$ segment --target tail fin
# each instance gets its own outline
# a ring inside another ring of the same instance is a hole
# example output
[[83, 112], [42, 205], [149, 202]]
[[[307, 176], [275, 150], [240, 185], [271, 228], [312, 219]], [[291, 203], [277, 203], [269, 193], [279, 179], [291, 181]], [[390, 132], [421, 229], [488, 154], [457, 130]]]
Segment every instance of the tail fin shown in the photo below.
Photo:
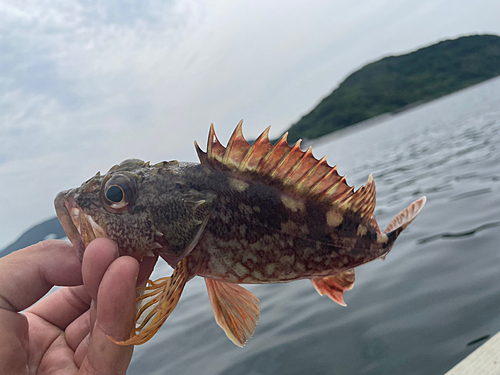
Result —
[[424, 206], [426, 202], [426, 198], [425, 196], [414, 202], [409, 206], [398, 214], [389, 224], [385, 230], [385, 233], [389, 233], [394, 232], [395, 237], [397, 237], [417, 216]]

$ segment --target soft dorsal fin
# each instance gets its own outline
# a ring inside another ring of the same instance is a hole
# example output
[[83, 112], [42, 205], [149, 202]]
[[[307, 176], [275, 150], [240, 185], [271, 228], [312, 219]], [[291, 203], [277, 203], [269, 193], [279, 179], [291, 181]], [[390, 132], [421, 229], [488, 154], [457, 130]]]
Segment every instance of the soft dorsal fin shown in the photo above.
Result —
[[398, 214], [389, 224], [384, 232], [385, 233], [389, 233], [395, 231], [397, 236], [407, 227], [411, 224], [411, 223], [417, 216], [420, 212], [424, 206], [426, 202], [426, 197], [424, 196], [418, 200], [414, 202], [409, 206]]
[[300, 149], [301, 139], [293, 146], [289, 146], [287, 142], [287, 133], [285, 133], [275, 145], [271, 144], [268, 137], [270, 126], [265, 130], [251, 146], [245, 139], [242, 132], [243, 121], [240, 121], [233, 133], [226, 147], [222, 146], [215, 133], [213, 124], [211, 125], [207, 144], [207, 151], [203, 152], [196, 141], [195, 146], [201, 163], [208, 165], [218, 170], [229, 170], [248, 179], [259, 180], [265, 183], [274, 183], [282, 187], [287, 191], [300, 197], [316, 199], [326, 204], [342, 206], [361, 213], [367, 220], [371, 219], [375, 206], [375, 185], [371, 176], [366, 185], [354, 192], [354, 186], [350, 187], [346, 182], [345, 176], [340, 176], [337, 171], [337, 166], [331, 167], [326, 163], [326, 156], [319, 160], [314, 157], [310, 146], [305, 152]]

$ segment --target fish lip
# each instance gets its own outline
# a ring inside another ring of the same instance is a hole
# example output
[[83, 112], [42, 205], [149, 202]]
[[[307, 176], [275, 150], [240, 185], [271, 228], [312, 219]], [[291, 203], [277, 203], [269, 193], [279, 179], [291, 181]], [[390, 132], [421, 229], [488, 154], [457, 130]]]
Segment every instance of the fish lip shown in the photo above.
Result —
[[57, 216], [68, 238], [76, 250], [78, 256], [81, 262], [82, 261], [85, 247], [83, 240], [75, 224], [70, 215], [70, 209], [72, 205], [69, 201], [73, 201], [76, 206], [76, 202], [74, 199], [74, 189], [62, 191], [57, 195], [54, 201], [54, 204]]
[[[86, 215], [81, 207], [77, 203], [74, 197], [77, 189], [71, 189], [60, 192], [55, 198], [54, 203], [57, 216], [68, 238], [74, 247], [81, 262], [82, 261], [86, 246], [94, 239], [100, 237], [105, 237], [103, 229], [96, 224], [89, 215]], [[82, 231], [86, 232], [82, 236]]]

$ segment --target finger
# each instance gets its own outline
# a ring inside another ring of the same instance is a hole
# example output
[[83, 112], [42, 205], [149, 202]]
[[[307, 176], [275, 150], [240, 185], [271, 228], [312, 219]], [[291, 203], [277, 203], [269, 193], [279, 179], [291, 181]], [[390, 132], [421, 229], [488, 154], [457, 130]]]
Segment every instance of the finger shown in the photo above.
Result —
[[91, 299], [85, 287], [83, 286], [63, 288], [47, 297], [30, 308], [25, 312], [37, 315], [40, 318], [57, 327], [61, 330], [65, 330], [68, 325], [89, 309]]
[[95, 325], [96, 317], [97, 315], [96, 304], [94, 300], [92, 300], [90, 308], [86, 315], [88, 319], [86, 323], [89, 329], [85, 336], [82, 340], [78, 345], [75, 351], [74, 360], [79, 368], [82, 366], [83, 362], [86, 358], [88, 353], [88, 349], [90, 342], [90, 338], [92, 335], [93, 329]]
[[[145, 286], [151, 274], [158, 259], [158, 255], [151, 257], [146, 257], [140, 262], [139, 271], [137, 279], [136, 287]], [[95, 324], [97, 314], [96, 307], [96, 301], [92, 299], [91, 306], [89, 313], [90, 317], [90, 333], [92, 333], [93, 328]], [[90, 255], [89, 259], [94, 256]], [[136, 299], [137, 297], [137, 291], [136, 293]]]
[[81, 265], [76, 255], [75, 250], [69, 242], [60, 240], [47, 240], [10, 254], [0, 260], [0, 309], [2, 308], [17, 312], [25, 309], [34, 303], [47, 293], [54, 285], [71, 286], [82, 284], [81, 271]]
[[117, 245], [112, 240], [104, 238], [100, 238], [91, 242], [87, 247], [84, 254], [82, 269], [82, 274], [84, 283], [91, 298], [95, 301], [97, 300], [98, 288], [106, 271], [109, 266], [119, 255]]
[[[39, 363], [43, 357], [47, 358], [48, 349], [51, 348], [50, 352], [53, 356], [56, 341], [63, 337], [64, 341], [58, 341], [60, 345], [57, 353], [66, 352], [68, 345], [71, 341], [72, 337], [68, 332], [62, 337], [61, 332], [73, 321], [81, 317], [84, 312], [88, 310], [90, 299], [83, 285], [77, 287], [63, 288], [25, 311], [24, 315], [28, 318], [29, 323], [30, 345], [33, 349], [31, 353], [31, 360], [35, 363]], [[87, 325], [87, 334], [88, 332], [88, 323]]]
[[90, 333], [90, 320], [89, 311], [87, 311], [81, 315], [70, 324], [66, 327], [65, 334], [68, 345], [72, 348], [73, 351], [76, 351], [78, 347], [82, 342], [86, 336]]
[[84, 255], [82, 269], [83, 280], [88, 292], [92, 299], [89, 317], [90, 334], [92, 332], [95, 324], [96, 314], [96, 304], [99, 286], [106, 271], [111, 264], [119, 255], [117, 245], [112, 240], [101, 238], [91, 242], [86, 249]]
[[126, 339], [134, 326], [136, 309], [135, 304], [135, 290], [139, 268], [138, 261], [131, 257], [125, 256], [119, 258], [113, 262], [106, 272], [99, 287], [97, 303], [97, 317], [88, 349], [88, 354], [81, 367], [81, 372], [113, 374], [125, 373], [132, 356], [133, 346], [119, 346], [111, 341], [108, 336], [116, 340], [122, 340]]
[[80, 368], [88, 353], [88, 349], [90, 342], [90, 338], [92, 335], [96, 320], [97, 314], [96, 304], [94, 300], [92, 300], [90, 308], [88, 312], [88, 318], [89, 332], [78, 346], [75, 352], [75, 356], [74, 361]]
[[[141, 262], [136, 286], [144, 286], [153, 270], [155, 264], [158, 259], [158, 255], [151, 257], [145, 257], [143, 261]], [[87, 331], [87, 335], [79, 342], [76, 349], [74, 359], [78, 367], [80, 368], [88, 352], [88, 348], [90, 340], [90, 336]], [[94, 300], [88, 314], [88, 319], [86, 323], [90, 325], [90, 332], [92, 332], [94, 327], [97, 313]], [[87, 256], [88, 261], [91, 262], [97, 260], [93, 253], [93, 249]], [[82, 335], [85, 331], [83, 329], [81, 333]], [[84, 267], [85, 271], [86, 267]], [[86, 275], [85, 278], [87, 280]]]
[[[37, 369], [37, 374], [56, 374], [63, 370], [65, 374], [72, 374], [78, 371], [73, 359], [74, 352], [68, 345], [65, 337], [59, 329], [40, 320], [36, 321], [30, 318], [29, 321], [29, 348], [26, 352], [28, 355], [28, 364], [31, 369]], [[22, 373], [26, 373], [24, 370]]]
[[81, 341], [76, 350], [74, 360], [78, 367], [81, 367], [83, 362], [87, 356], [90, 340], [96, 320], [97, 314], [96, 304], [94, 300], [92, 300], [90, 308], [88, 312], [88, 319], [89, 331], [83, 340]]
[[90, 333], [88, 333], [82, 340], [79, 344], [75, 351], [74, 357], [74, 361], [77, 367], [81, 368], [83, 363], [86, 358], [88, 353], [88, 349], [90, 341]]
[[63, 288], [27, 310], [27, 312], [32, 313], [47, 321], [62, 330], [65, 330], [68, 325], [82, 314], [89, 309], [91, 300], [87, 287], [90, 282], [91, 286], [90, 291], [97, 299], [97, 285], [92, 285], [92, 283], [99, 283], [106, 269], [118, 255], [117, 249], [115, 243], [109, 240], [98, 240], [88, 246], [89, 251], [85, 253], [83, 268], [87, 271], [86, 274], [90, 279], [86, 286], [81, 286], [74, 288]]
[[[113, 241], [106, 239], [95, 239], [87, 248], [84, 257], [82, 270], [84, 282], [93, 300], [92, 304], [95, 305], [96, 303], [99, 284], [108, 266], [119, 255], [117, 245]], [[152, 257], [145, 257], [141, 263], [138, 277], [137, 286], [141, 286], [145, 285], [151, 273], [158, 258], [158, 254]], [[96, 306], [90, 309], [90, 329], [92, 333], [96, 316]]]

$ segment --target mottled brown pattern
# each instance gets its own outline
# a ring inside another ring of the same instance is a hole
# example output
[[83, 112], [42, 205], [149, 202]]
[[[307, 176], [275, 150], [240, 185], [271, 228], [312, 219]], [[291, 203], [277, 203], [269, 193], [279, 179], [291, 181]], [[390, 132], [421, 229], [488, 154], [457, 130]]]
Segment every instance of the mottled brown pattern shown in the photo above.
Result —
[[[244, 140], [240, 123], [225, 149], [220, 143], [211, 127], [206, 153], [196, 146], [201, 163], [161, 162], [154, 165], [135, 159], [127, 160], [113, 167], [104, 175], [97, 174], [78, 188], [60, 193], [55, 200], [56, 211], [70, 239], [82, 257], [86, 246], [93, 238], [106, 236], [117, 242], [121, 254], [129, 254], [139, 259], [158, 253], [173, 267], [182, 266], [182, 272], [173, 274], [183, 284], [196, 275], [211, 279], [212, 292], [224, 291], [225, 297], [213, 296], [212, 301], [225, 301], [226, 306], [236, 306], [243, 311], [255, 310], [257, 305], [245, 306], [246, 301], [258, 301], [255, 296], [243, 299], [230, 295], [241, 288], [220, 286], [216, 283], [278, 283], [310, 278], [318, 291], [343, 305], [342, 292], [352, 287], [355, 267], [386, 255], [403, 229], [413, 221], [425, 203], [425, 197], [415, 202], [392, 221], [385, 233], [381, 232], [373, 215], [375, 207], [375, 185], [371, 175], [365, 185], [356, 191], [326, 162], [326, 158], [315, 159], [310, 149], [301, 151], [298, 143], [291, 148], [286, 142], [286, 134], [274, 147], [267, 139], [267, 129], [251, 146]], [[244, 335], [236, 334], [241, 327], [233, 326], [225, 319], [217, 321], [239, 346], [250, 337], [256, 324], [244, 325]], [[173, 308], [170, 302], [157, 296], [153, 298], [160, 298], [163, 304], [155, 306], [153, 321], [166, 318]], [[161, 292], [168, 299], [176, 282], [167, 280], [158, 284], [152, 284], [151, 289], [164, 288]], [[218, 317], [231, 317], [232, 311], [219, 311], [221, 307], [215, 302], [214, 311]], [[150, 337], [158, 327], [145, 327], [138, 337]], [[181, 294], [177, 291], [175, 302]]]
[[[280, 192], [277, 188], [217, 171], [200, 173], [199, 167], [191, 166], [186, 181], [199, 191], [212, 190], [218, 199], [204, 232], [192, 253], [200, 252], [204, 255], [199, 275], [226, 281], [244, 283], [282, 282], [303, 278], [309, 278], [338, 273], [383, 255], [391, 247], [389, 243], [374, 247], [369, 246], [378, 238], [375, 229], [365, 224], [362, 236], [358, 235], [358, 228], [361, 220], [359, 214], [338, 208], [326, 207], [316, 202]], [[326, 223], [325, 210], [335, 210], [344, 218], [338, 227], [331, 227]], [[235, 179], [239, 179], [240, 183], [234, 183]], [[240, 186], [246, 187], [243, 191]]]

